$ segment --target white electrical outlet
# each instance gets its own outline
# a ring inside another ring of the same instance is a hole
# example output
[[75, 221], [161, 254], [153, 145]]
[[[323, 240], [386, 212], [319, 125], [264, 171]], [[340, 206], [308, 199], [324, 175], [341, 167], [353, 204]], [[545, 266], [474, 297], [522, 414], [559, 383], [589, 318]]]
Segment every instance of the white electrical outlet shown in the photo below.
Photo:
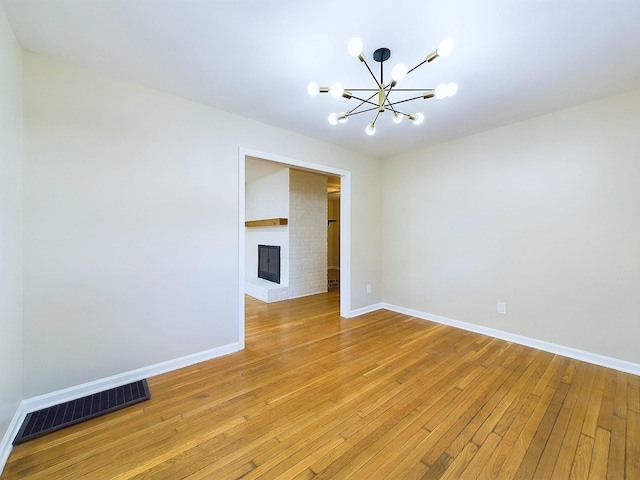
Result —
[[372, 288], [371, 284], [367, 284], [366, 289], [367, 294], [370, 294], [372, 292]]
[[506, 315], [507, 314], [506, 303], [502, 302], [497, 302], [497, 313], [500, 314]]

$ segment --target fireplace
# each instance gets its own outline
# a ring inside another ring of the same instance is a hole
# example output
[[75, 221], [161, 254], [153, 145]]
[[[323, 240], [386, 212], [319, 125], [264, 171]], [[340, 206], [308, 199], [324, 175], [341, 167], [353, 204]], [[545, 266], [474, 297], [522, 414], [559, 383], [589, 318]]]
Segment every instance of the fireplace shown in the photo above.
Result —
[[280, 283], [280, 246], [258, 245], [258, 277], [275, 283]]

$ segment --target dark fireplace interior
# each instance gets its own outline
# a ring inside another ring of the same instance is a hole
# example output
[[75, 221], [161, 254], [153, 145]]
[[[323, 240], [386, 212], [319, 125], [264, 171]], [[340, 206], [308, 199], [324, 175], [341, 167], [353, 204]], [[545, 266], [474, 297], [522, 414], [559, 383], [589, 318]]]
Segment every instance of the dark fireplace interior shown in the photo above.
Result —
[[280, 246], [258, 245], [258, 277], [280, 284]]

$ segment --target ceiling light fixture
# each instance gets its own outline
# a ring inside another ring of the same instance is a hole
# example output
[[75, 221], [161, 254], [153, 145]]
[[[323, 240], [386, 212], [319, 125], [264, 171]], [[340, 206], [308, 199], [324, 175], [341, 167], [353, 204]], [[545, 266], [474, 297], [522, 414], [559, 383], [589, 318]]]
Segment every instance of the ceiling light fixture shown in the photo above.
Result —
[[[340, 83], [335, 83], [330, 87], [322, 87], [314, 82], [309, 84], [307, 90], [310, 96], [316, 96], [320, 93], [328, 93], [335, 98], [353, 99], [360, 102], [356, 107], [345, 112], [329, 114], [328, 120], [331, 125], [347, 122], [348, 118], [354, 115], [371, 111], [377, 111], [374, 121], [366, 125], [365, 132], [369, 135], [373, 135], [376, 130], [376, 123], [381, 113], [390, 110], [393, 114], [393, 123], [400, 123], [403, 117], [406, 117], [416, 125], [423, 123], [425, 116], [421, 113], [406, 113], [397, 109], [396, 105], [414, 100], [434, 98], [443, 99], [454, 95], [458, 88], [456, 83], [441, 84], [434, 88], [427, 89], [405, 88], [396, 88], [397, 84], [403, 80], [406, 76], [425, 63], [429, 63], [439, 57], [445, 57], [452, 53], [454, 46], [454, 41], [448, 38], [439, 43], [438, 48], [429, 54], [424, 60], [414, 67], [408, 70], [404, 64], [398, 64], [393, 67], [391, 74], [391, 82], [384, 85], [384, 62], [390, 58], [391, 53], [388, 48], [379, 48], [373, 54], [373, 60], [380, 63], [380, 76], [378, 80], [367, 63], [363, 50], [363, 44], [360, 38], [352, 38], [348, 44], [348, 51], [351, 56], [356, 57], [364, 64], [376, 83], [376, 88], [344, 88]], [[392, 92], [422, 92], [421, 94], [413, 97], [392, 101], [388, 98]], [[360, 98], [352, 92], [374, 92], [367, 98]]]

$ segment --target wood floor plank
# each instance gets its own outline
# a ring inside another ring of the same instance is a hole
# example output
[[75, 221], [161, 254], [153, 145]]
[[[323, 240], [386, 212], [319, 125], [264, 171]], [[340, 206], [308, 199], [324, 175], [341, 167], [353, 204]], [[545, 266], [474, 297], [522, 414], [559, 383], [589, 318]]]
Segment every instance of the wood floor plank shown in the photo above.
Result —
[[[516, 398], [523, 395], [528, 392], [520, 387], [528, 383], [529, 377], [537, 366], [532, 369], [530, 363], [534, 357], [532, 352], [529, 352], [529, 356], [522, 355], [527, 360], [522, 362], [514, 371], [505, 387], [504, 395], [492, 411], [490, 415], [474, 435], [473, 440], [475, 443], [481, 445], [487, 437], [494, 429], [505, 415]], [[507, 415], [508, 420], [513, 418], [513, 408]]]
[[528, 480], [532, 479], [539, 465], [540, 459], [542, 455], [550, 436], [569, 389], [569, 385], [565, 383], [560, 383], [539, 425], [528, 449], [514, 477], [521, 480]]
[[639, 377], [631, 375], [628, 375], [628, 397], [627, 406], [628, 410], [636, 412], [640, 412], [640, 386]]
[[[579, 447], [581, 438], [581, 433], [585, 418], [594, 378], [593, 371], [596, 370], [594, 366], [583, 364], [578, 367], [583, 369], [583, 377], [579, 387], [575, 389], [576, 402], [558, 453], [559, 458], [573, 458], [577, 455], [576, 451]], [[556, 462], [552, 476], [558, 478], [567, 478], [570, 474], [572, 466], [566, 461]], [[590, 453], [593, 448], [593, 439], [590, 437], [585, 437], [584, 442], [589, 442], [588, 452], [580, 451], [580, 456], [585, 457], [585, 461], [580, 459], [580, 466], [585, 467], [589, 465], [590, 459]], [[570, 391], [570, 396], [575, 393]]]
[[[555, 388], [547, 387], [538, 401], [534, 410], [527, 420], [525, 425], [519, 435], [505, 462], [502, 466], [498, 474], [498, 478], [503, 480], [514, 479], [525, 456], [529, 450], [533, 439], [544, 417], [550, 406], [556, 392]], [[537, 397], [533, 392], [532, 397]]]
[[[432, 416], [434, 411], [438, 411], [442, 402], [446, 404], [452, 398], [452, 394], [458, 393], [454, 390], [445, 390], [450, 385], [446, 385], [447, 379], [443, 378], [435, 383], [429, 388], [425, 389], [425, 394], [426, 401], [419, 408], [425, 411], [414, 424], [416, 429], [423, 429], [424, 417], [428, 417]], [[346, 443], [339, 448], [312, 464], [311, 468], [314, 472], [318, 473], [326, 471], [328, 467], [342, 457], [352, 446], [353, 440], [350, 443]], [[382, 410], [380, 410], [376, 416], [374, 412], [366, 418], [362, 418], [357, 429], [347, 428], [341, 433], [344, 437], [350, 439], [364, 428], [374, 419], [378, 417]], [[466, 368], [465, 364], [457, 366], [458, 371]]]
[[411, 454], [430, 432], [422, 428], [412, 428], [416, 424], [414, 423], [404, 429], [401, 434], [391, 439], [384, 439], [386, 444], [379, 451], [373, 451], [367, 452], [367, 456], [374, 460], [366, 463], [357, 472], [358, 478], [366, 478], [370, 480], [388, 478], [392, 478], [391, 473], [401, 461]]
[[532, 389], [537, 383], [546, 369], [548, 364], [549, 355], [543, 354], [543, 352], [536, 352], [538, 354], [527, 367], [513, 387], [510, 393], [514, 392], [515, 394], [506, 396], [508, 405], [502, 416], [500, 417], [493, 430], [497, 434], [503, 436], [515, 418], [520, 412], [525, 402], [530, 401], [530, 393]]
[[627, 383], [627, 379], [628, 375], [623, 372], [617, 372], [616, 387], [616, 393], [614, 399], [614, 409], [613, 414], [621, 418], [626, 419], [627, 409], [628, 392]]
[[[318, 479], [327, 478], [334, 478], [341, 470], [349, 474], [353, 469], [352, 462], [354, 462], [363, 449], [368, 449], [373, 443], [390, 429], [402, 418], [411, 412], [421, 404], [428, 401], [432, 396], [429, 389], [424, 389], [416, 395], [407, 398], [408, 402], [401, 399], [394, 399], [387, 404], [380, 407], [378, 412], [374, 412], [367, 418], [363, 419], [363, 427], [350, 437], [346, 443], [350, 448], [322, 470], [317, 472]], [[469, 365], [462, 364], [458, 368], [462, 371], [469, 370]], [[392, 414], [393, 418], [389, 418], [389, 414]]]
[[625, 478], [630, 479], [635, 479], [640, 478], [640, 439], [637, 434], [640, 430], [640, 413], [632, 411], [628, 411], [626, 433], [627, 431], [626, 447]]
[[585, 413], [585, 418], [582, 427], [582, 432], [583, 434], [595, 439], [598, 419], [603, 396], [606, 377], [606, 369], [600, 368], [593, 368], [593, 387], [589, 395], [588, 403], [588, 407]]
[[498, 434], [491, 433], [480, 447], [467, 467], [463, 471], [461, 478], [478, 479], [482, 478], [481, 476], [482, 470], [502, 439]]
[[440, 478], [443, 480], [457, 480], [461, 478], [463, 473], [475, 456], [479, 448], [475, 443], [469, 442], [461, 450], [459, 454], [454, 457], [449, 467]]
[[625, 478], [626, 434], [626, 420], [616, 416], [612, 416], [612, 420], [611, 435], [609, 447], [609, 453], [607, 469], [607, 480], [619, 480]]
[[486, 385], [486, 390], [485, 395], [476, 395], [476, 401], [468, 408], [472, 411], [477, 412], [464, 428], [449, 444], [446, 451], [449, 455], [455, 458], [468, 444], [494, 410], [496, 406], [504, 396], [508, 390], [509, 381], [517, 376], [517, 372], [513, 372], [499, 367], [494, 370], [495, 378], [492, 383]]
[[558, 355], [554, 355], [549, 364], [547, 369], [534, 388], [531, 393], [540, 397], [548, 387], [555, 389], [557, 389], [562, 379], [564, 372], [569, 364], [569, 359]]
[[570, 471], [570, 480], [583, 480], [588, 478], [592, 457], [594, 450], [594, 440], [590, 437], [582, 434], [579, 439], [572, 465]]
[[589, 471], [588, 480], [597, 480], [606, 479], [607, 475], [607, 467], [609, 450], [610, 436], [610, 432], [599, 428], [595, 432], [594, 448], [592, 455], [591, 463]]
[[[516, 416], [510, 424], [508, 430], [503, 434], [500, 442], [486, 463], [482, 473], [482, 478], [491, 479], [497, 478], [501, 471], [515, 444], [526, 424], [528, 419], [531, 417], [540, 398], [534, 395], [529, 395], [526, 401], [518, 412]], [[494, 433], [500, 434], [494, 429]]]
[[612, 431], [612, 423], [614, 411], [614, 401], [616, 390], [616, 371], [607, 369], [603, 394], [597, 422], [598, 427], [608, 431]]
[[[428, 406], [433, 405], [432, 402], [424, 402], [412, 412], [399, 421], [396, 425], [380, 438], [371, 446], [376, 448], [360, 454], [356, 460], [350, 464], [350, 468], [347, 473], [355, 478], [369, 478], [382, 471], [391, 460], [396, 458], [405, 450], [397, 445], [404, 445], [404, 439], [410, 435], [414, 435], [415, 427], [420, 424], [422, 420], [428, 416]], [[447, 405], [461, 394], [456, 384], [443, 398], [443, 404]], [[471, 371], [470, 375], [477, 379], [477, 372]], [[436, 470], [430, 470], [433, 476]]]
[[[465, 399], [453, 408], [448, 409], [447, 417], [439, 420], [437, 425], [432, 425], [426, 424], [425, 428], [431, 429], [434, 432], [433, 439], [439, 439], [431, 447], [429, 451], [422, 459], [423, 462], [431, 466], [442, 454], [446, 452], [451, 443], [469, 423], [476, 414], [486, 400], [491, 391], [487, 390], [480, 394], [481, 385], [491, 384], [494, 379], [499, 378], [500, 370], [496, 370], [494, 374], [487, 377], [477, 379], [477, 385], [471, 384], [468, 388], [479, 391], [478, 397], [470, 395], [463, 396]], [[441, 435], [434, 435], [438, 431], [442, 431]]]
[[570, 384], [573, 382], [573, 378], [578, 367], [580, 362], [578, 360], [574, 359], [570, 359], [569, 361], [569, 365], [568, 365], [564, 375], [561, 381], [565, 383]]
[[578, 369], [573, 369], [568, 393], [562, 405], [549, 436], [535, 472], [536, 478], [551, 478], [557, 462], [559, 458], [567, 459], [559, 463], [564, 466], [573, 460], [573, 453], [568, 457], [560, 457], [560, 449], [566, 437], [567, 431], [576, 406], [581, 388], [585, 378]]
[[269, 304], [246, 297], [245, 350], [148, 379], [152, 399], [127, 408], [18, 445], [12, 451], [0, 479], [113, 480], [188, 479], [376, 479], [465, 478], [534, 479], [541, 478], [640, 479], [640, 381], [639, 377], [393, 312], [381, 310], [349, 319], [339, 318], [339, 291]]

